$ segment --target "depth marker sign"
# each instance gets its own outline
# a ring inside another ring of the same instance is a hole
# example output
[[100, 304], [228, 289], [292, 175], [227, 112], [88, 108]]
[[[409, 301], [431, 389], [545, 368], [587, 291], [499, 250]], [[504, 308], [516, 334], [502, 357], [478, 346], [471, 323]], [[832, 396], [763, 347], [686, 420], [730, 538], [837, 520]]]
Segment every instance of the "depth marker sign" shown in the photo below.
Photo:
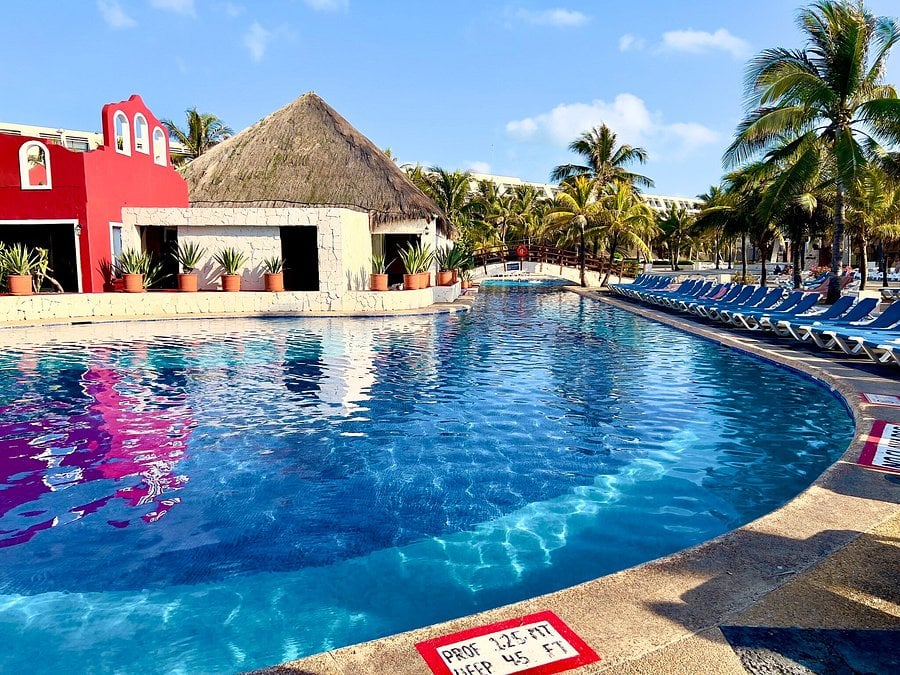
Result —
[[900, 396], [868, 393], [861, 393], [861, 397], [865, 403], [894, 407], [900, 407]]
[[598, 655], [560, 619], [550, 610], [475, 628], [417, 643], [416, 647], [434, 675], [511, 675], [515, 674], [550, 675], [598, 661]]
[[877, 420], [873, 425], [872, 430], [858, 460], [858, 464], [882, 470], [900, 473], [900, 425]]

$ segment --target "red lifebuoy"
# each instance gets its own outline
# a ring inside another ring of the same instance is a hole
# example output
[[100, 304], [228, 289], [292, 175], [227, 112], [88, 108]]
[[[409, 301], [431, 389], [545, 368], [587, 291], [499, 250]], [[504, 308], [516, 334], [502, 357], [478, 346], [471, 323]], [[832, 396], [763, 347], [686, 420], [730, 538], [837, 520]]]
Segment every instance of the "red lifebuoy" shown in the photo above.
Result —
[[524, 259], [528, 254], [528, 249], [525, 245], [519, 244], [516, 249], [516, 253], [517, 257]]

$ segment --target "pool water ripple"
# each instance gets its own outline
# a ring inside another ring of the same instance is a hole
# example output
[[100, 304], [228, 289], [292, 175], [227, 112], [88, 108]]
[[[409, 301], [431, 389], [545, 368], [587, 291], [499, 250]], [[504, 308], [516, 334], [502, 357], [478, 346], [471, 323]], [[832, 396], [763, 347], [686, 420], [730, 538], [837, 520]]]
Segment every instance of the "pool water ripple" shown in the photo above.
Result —
[[431, 623], [572, 585], [703, 541], [772, 510], [804, 488], [847, 447], [853, 429], [844, 407], [822, 386], [773, 366], [557, 289], [485, 288], [470, 315], [379, 319], [279, 319], [143, 324], [143, 329], [83, 327], [0, 350], [0, 640], [16, 647], [0, 652], [0, 671], [45, 670], [225, 672], [257, 667]]

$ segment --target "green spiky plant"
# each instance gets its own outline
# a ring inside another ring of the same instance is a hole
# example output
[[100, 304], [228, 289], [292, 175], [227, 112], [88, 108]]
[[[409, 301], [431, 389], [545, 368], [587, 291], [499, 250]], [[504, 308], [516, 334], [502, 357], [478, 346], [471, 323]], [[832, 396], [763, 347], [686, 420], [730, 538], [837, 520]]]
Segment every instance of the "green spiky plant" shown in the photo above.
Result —
[[273, 256], [264, 259], [261, 264], [264, 273], [269, 274], [279, 274], [284, 272], [285, 265], [283, 259], [279, 256]]
[[234, 247], [225, 247], [214, 256], [214, 260], [223, 269], [223, 274], [230, 275], [237, 275], [241, 273], [243, 267], [247, 261], [247, 256]]
[[184, 273], [188, 274], [193, 273], [198, 269], [201, 259], [205, 254], [207, 250], [195, 242], [185, 242], [179, 244], [178, 249], [172, 253], [180, 265]]

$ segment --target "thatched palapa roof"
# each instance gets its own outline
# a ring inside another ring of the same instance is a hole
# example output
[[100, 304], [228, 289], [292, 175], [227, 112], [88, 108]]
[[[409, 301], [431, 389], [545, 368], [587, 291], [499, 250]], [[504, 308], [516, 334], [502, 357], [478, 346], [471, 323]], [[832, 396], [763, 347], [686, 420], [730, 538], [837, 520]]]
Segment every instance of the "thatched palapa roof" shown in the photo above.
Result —
[[269, 207], [334, 206], [351, 208], [368, 212], [371, 224], [437, 218], [443, 227], [446, 221], [439, 207], [415, 186], [401, 169], [377, 147], [317, 95], [309, 92], [187, 164], [184, 174], [189, 186], [190, 204], [197, 207]]

